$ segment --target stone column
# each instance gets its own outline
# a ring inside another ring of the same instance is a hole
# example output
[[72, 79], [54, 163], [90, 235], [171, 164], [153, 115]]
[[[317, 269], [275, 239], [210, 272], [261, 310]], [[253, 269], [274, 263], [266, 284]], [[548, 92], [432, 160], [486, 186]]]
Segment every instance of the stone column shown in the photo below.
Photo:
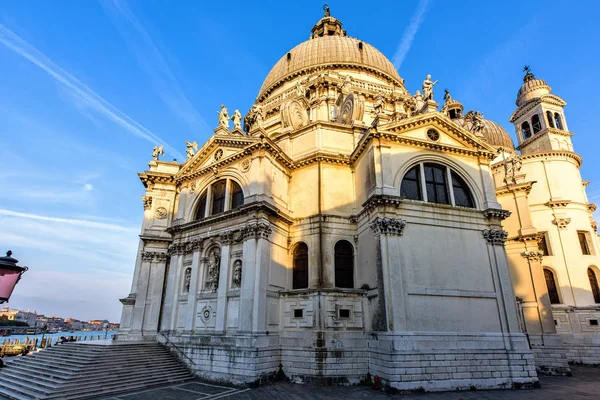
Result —
[[161, 320], [160, 331], [172, 331], [176, 328], [174, 319], [176, 314], [177, 300], [179, 289], [178, 281], [179, 283], [181, 280], [181, 273], [183, 261], [183, 256], [177, 247], [180, 245], [173, 245], [169, 248], [172, 254], [168, 275], [167, 273], [167, 284], [165, 293], [165, 297]]
[[256, 242], [253, 236], [248, 234], [246, 227], [243, 232], [244, 236], [243, 249], [242, 281], [240, 289], [240, 312], [239, 329], [242, 331], [251, 331], [253, 326], [253, 317], [255, 290], [255, 270], [261, 267], [256, 262], [256, 251], [257, 253]]
[[200, 253], [202, 249], [202, 245], [195, 245], [188, 250], [193, 251], [193, 255], [191, 269], [191, 275], [190, 288], [188, 293], [187, 312], [185, 327], [185, 331], [192, 331], [195, 327], [197, 308], [197, 300], [196, 298], [198, 290], [199, 272], [199, 267]]
[[221, 248], [219, 278], [217, 292], [217, 305], [216, 316], [215, 331], [226, 331], [226, 326], [227, 296], [227, 292], [229, 288], [230, 272], [230, 246], [232, 238], [232, 232], [226, 232], [220, 235]]
[[165, 276], [166, 262], [168, 257], [166, 253], [162, 252], [155, 252], [154, 259], [150, 264], [149, 275], [150, 276], [146, 293], [146, 301], [142, 326], [142, 335], [156, 335], [158, 328], [158, 324], [160, 316], [162, 301], [163, 287]]

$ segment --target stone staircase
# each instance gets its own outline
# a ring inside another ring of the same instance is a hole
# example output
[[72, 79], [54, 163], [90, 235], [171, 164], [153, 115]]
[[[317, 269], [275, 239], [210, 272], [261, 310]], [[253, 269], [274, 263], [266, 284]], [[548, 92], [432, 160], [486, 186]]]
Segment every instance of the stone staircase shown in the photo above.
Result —
[[120, 393], [139, 390], [150, 387], [194, 379], [189, 371], [173, 357], [171, 353], [159, 344], [154, 342], [126, 342], [96, 341], [86, 342], [66, 343], [12, 360], [0, 371], [0, 395], [16, 400], [49, 399], [85, 399], [108, 396]]

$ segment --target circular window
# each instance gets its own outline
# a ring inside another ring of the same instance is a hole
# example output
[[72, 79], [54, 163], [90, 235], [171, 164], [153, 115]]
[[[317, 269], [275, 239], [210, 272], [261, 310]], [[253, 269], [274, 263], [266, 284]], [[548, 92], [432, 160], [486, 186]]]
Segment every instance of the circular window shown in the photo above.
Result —
[[433, 129], [429, 129], [427, 132], [427, 136], [430, 140], [435, 141], [439, 140], [440, 136], [437, 130]]

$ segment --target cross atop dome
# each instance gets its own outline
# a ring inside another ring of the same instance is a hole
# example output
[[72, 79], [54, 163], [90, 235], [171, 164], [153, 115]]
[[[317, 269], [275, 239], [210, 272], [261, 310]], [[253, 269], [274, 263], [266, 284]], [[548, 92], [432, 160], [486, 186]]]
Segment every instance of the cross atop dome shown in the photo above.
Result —
[[317, 37], [328, 36], [346, 36], [346, 31], [342, 29], [342, 22], [331, 16], [329, 7], [326, 3], [323, 7], [324, 11], [324, 16], [316, 23], [312, 29], [310, 38], [313, 39]]
[[526, 65], [525, 64], [523, 71], [526, 72], [526, 73], [523, 79], [524, 82], [534, 79], [534, 75], [532, 74], [530, 66]]

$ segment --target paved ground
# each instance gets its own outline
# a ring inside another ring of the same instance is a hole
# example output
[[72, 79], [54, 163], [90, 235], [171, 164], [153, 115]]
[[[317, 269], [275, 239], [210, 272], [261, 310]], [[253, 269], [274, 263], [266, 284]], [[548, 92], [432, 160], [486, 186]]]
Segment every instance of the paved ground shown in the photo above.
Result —
[[285, 383], [281, 382], [260, 387], [256, 389], [242, 389], [211, 385], [194, 381], [145, 391], [106, 398], [101, 400], [199, 400], [218, 399], [239, 400], [248, 399], [265, 400], [338, 399], [348, 400], [359, 399], [434, 400], [565, 400], [600, 399], [600, 368], [574, 366], [572, 377], [556, 377], [540, 376], [542, 389], [446, 392], [438, 393], [407, 393], [387, 394], [370, 388], [357, 386], [319, 386]]

